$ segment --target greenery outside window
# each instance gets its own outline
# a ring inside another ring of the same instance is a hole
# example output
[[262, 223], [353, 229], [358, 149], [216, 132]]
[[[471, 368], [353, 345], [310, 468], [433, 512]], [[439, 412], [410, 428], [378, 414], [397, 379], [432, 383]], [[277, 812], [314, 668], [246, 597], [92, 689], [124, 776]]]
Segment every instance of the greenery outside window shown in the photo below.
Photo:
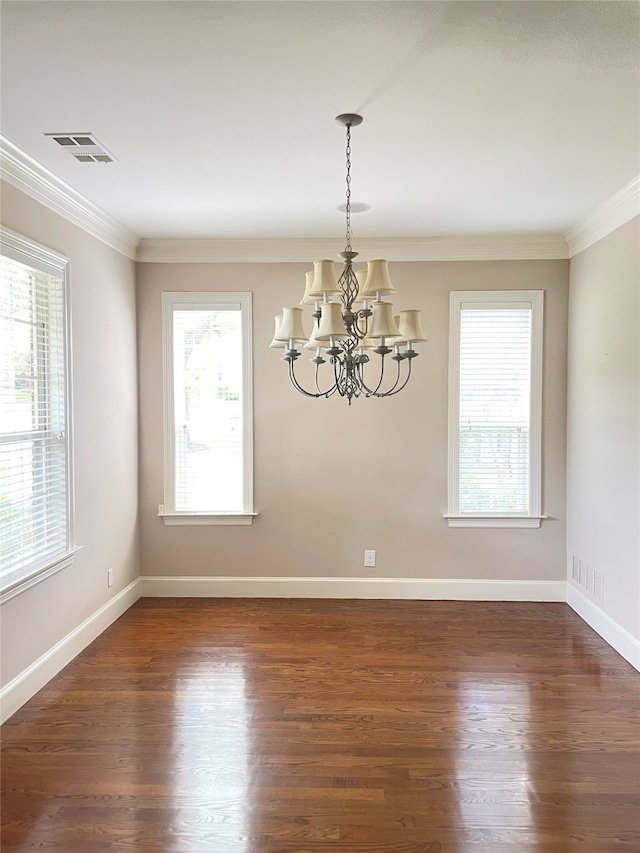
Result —
[[159, 512], [167, 524], [250, 524], [253, 518], [252, 483], [251, 302], [251, 293], [192, 293], [168, 292], [163, 294], [164, 389], [165, 413], [165, 496]]

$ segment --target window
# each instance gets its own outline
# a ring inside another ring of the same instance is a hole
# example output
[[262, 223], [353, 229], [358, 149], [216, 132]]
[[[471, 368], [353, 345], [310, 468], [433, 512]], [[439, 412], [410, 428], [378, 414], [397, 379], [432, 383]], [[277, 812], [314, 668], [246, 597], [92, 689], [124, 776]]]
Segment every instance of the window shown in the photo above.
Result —
[[67, 259], [26, 239], [1, 226], [2, 254], [0, 258], [0, 580], [4, 601], [71, 563], [73, 551], [73, 509], [71, 467], [69, 365], [66, 270]]
[[251, 293], [163, 293], [163, 302], [165, 413], [165, 497], [159, 513], [167, 524], [251, 524], [253, 518], [252, 485], [251, 298]]
[[449, 431], [449, 526], [539, 527], [541, 515], [541, 442], [542, 330], [543, 291], [451, 292], [450, 321]]

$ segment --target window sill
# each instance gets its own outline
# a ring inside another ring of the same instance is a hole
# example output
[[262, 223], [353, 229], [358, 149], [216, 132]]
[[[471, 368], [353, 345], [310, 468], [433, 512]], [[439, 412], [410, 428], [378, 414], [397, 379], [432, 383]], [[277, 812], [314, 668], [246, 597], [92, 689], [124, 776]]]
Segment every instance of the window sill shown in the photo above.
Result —
[[17, 596], [60, 571], [70, 566], [73, 562], [74, 556], [81, 549], [80, 545], [63, 554], [58, 557], [52, 562], [44, 566], [30, 572], [24, 576], [16, 579], [7, 581], [5, 586], [4, 583], [0, 594], [0, 604], [4, 604], [7, 601]]
[[497, 515], [493, 516], [453, 515], [447, 515], [443, 516], [448, 520], [449, 527], [480, 528], [539, 528], [542, 520], [547, 518], [547, 516], [503, 516]]
[[171, 513], [165, 512], [161, 509], [157, 515], [162, 518], [166, 526], [250, 526], [253, 522], [253, 518], [259, 514], [257, 513]]

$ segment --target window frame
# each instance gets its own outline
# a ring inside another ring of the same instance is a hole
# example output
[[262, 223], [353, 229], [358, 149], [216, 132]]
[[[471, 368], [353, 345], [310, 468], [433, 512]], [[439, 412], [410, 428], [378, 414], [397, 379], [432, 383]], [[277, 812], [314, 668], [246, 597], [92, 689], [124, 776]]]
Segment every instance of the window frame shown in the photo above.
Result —
[[46, 555], [39, 560], [5, 575], [0, 581], [0, 605], [72, 564], [75, 555], [80, 549], [75, 542], [75, 523], [73, 413], [71, 324], [71, 301], [68, 269], [70, 260], [65, 256], [26, 237], [0, 224], [0, 255], [48, 275], [53, 276], [62, 281], [63, 310], [62, 315], [62, 333], [64, 384], [65, 388], [64, 403], [65, 492], [66, 512], [65, 548], [62, 552]]
[[[450, 296], [449, 351], [448, 468], [448, 510], [445, 516], [450, 527], [535, 528], [539, 528], [542, 519], [547, 518], [542, 513], [542, 418], [543, 318], [544, 290], [516, 290], [496, 291], [451, 291]], [[459, 445], [460, 379], [460, 342], [461, 310], [474, 306], [497, 309], [502, 308], [526, 307], [531, 309], [531, 340], [529, 476], [529, 511], [525, 514], [502, 512], [461, 512], [459, 506], [459, 478], [460, 468]]]
[[[163, 399], [164, 417], [164, 503], [159, 505], [158, 514], [167, 526], [228, 525], [251, 525], [256, 514], [253, 508], [253, 427], [252, 353], [252, 292], [214, 291], [190, 292], [172, 292], [162, 292]], [[213, 310], [217, 307], [227, 309], [231, 306], [239, 307], [241, 314], [242, 346], [242, 412], [243, 434], [242, 452], [243, 456], [243, 507], [241, 512], [195, 512], [175, 511], [175, 451], [174, 428], [174, 377], [173, 312], [177, 310]]]

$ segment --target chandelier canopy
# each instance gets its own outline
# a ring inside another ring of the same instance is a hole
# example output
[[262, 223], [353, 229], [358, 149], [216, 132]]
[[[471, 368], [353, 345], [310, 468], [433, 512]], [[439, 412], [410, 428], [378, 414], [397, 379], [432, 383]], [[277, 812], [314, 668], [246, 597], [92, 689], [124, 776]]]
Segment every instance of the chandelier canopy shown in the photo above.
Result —
[[[387, 259], [368, 260], [367, 269], [353, 270], [353, 264], [358, 253], [352, 250], [351, 206], [351, 128], [363, 123], [360, 115], [347, 113], [336, 116], [336, 121], [346, 127], [346, 246], [340, 256], [343, 260], [343, 268], [336, 282], [333, 260], [313, 261], [314, 270], [306, 273], [306, 283], [301, 305], [313, 305], [313, 329], [310, 336], [305, 333], [302, 316], [303, 308], [286, 306], [275, 318], [275, 335], [270, 347], [284, 349], [283, 360], [288, 363], [290, 381], [300, 393], [313, 398], [329, 397], [336, 393], [347, 399], [349, 404], [357, 397], [387, 397], [399, 393], [409, 382], [413, 360], [418, 354], [413, 345], [427, 340], [421, 328], [420, 311], [413, 309], [402, 310], [395, 316], [392, 303], [382, 298], [394, 293], [395, 289], [389, 276]], [[316, 353], [310, 360], [316, 366], [312, 389], [305, 389], [296, 375], [295, 363], [300, 355], [297, 343]], [[328, 361], [332, 368], [328, 370], [328, 381], [320, 369]], [[389, 364], [389, 357], [397, 364], [394, 370]]]

